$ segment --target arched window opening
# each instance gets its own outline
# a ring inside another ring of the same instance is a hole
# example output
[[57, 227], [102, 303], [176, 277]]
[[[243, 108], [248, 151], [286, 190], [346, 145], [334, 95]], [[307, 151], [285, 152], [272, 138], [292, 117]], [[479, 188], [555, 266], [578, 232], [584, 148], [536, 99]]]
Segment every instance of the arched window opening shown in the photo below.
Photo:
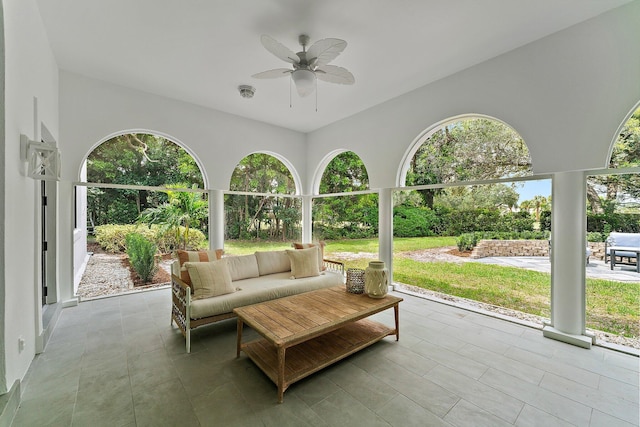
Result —
[[551, 184], [549, 179], [527, 179], [533, 172], [527, 144], [515, 130], [501, 121], [484, 116], [475, 117], [465, 116], [446, 121], [429, 129], [408, 154], [398, 181], [408, 188], [394, 191], [393, 220], [394, 242], [393, 274], [395, 282], [419, 292], [434, 292], [444, 299], [459, 298], [463, 304], [466, 299], [501, 307], [505, 313], [520, 311], [538, 317], [540, 325], [550, 316], [550, 274], [512, 267], [504, 258], [513, 255], [524, 257], [532, 255], [541, 256], [548, 265], [549, 232], [543, 210], [550, 209]]
[[[608, 212], [640, 211], [640, 174], [634, 173], [627, 174], [603, 175], [590, 176], [587, 181], [587, 195], [589, 211], [595, 215], [602, 215]], [[622, 128], [614, 144], [608, 167], [612, 169], [622, 169], [640, 166], [640, 108], [637, 108]]]
[[[502, 122], [484, 117], [471, 117], [445, 123], [428, 134], [427, 138], [418, 147], [410, 161], [406, 174], [405, 185], [412, 186], [454, 183], [526, 176], [531, 174], [531, 161], [526, 144], [517, 132]], [[433, 208], [435, 196], [447, 191], [439, 188], [419, 189], [418, 191], [427, 207]]]
[[[98, 277], [91, 277], [86, 273], [76, 280], [77, 294], [84, 299], [116, 294], [170, 283], [169, 265], [170, 253], [177, 249], [200, 249], [206, 247], [208, 231], [208, 204], [203, 175], [194, 158], [182, 147], [165, 137], [147, 133], [125, 133], [109, 139], [94, 148], [87, 157], [83, 170], [84, 185], [78, 185], [74, 190], [76, 201], [74, 248], [74, 268], [77, 277], [83, 269], [82, 264], [86, 254], [93, 255], [85, 263], [113, 263], [113, 268], [119, 270], [122, 262], [129, 271], [108, 281]], [[137, 241], [136, 248], [146, 247], [145, 265], [129, 262], [135, 249], [129, 243], [131, 234], [139, 234], [144, 238]], [[164, 258], [161, 262], [153, 255], [160, 253]], [[91, 272], [98, 271], [90, 267]]]
[[295, 180], [290, 169], [279, 159], [269, 153], [253, 153], [240, 161], [233, 172], [230, 183], [230, 192], [225, 195], [225, 208], [226, 222], [225, 239], [240, 240], [255, 240], [289, 242], [300, 239], [301, 229], [301, 204], [299, 199], [291, 196], [297, 193]]
[[[327, 253], [331, 258], [344, 262], [347, 268], [365, 268], [369, 261], [378, 259], [378, 193], [366, 193], [369, 189], [369, 178], [365, 165], [357, 154], [351, 151], [345, 151], [335, 156], [326, 166], [319, 185], [319, 193], [328, 196], [315, 198], [313, 202], [313, 240], [329, 240], [340, 241], [339, 245], [327, 245]], [[349, 194], [355, 192], [359, 194]]]
[[[182, 188], [204, 188], [203, 176], [194, 158], [179, 145], [161, 136], [141, 133], [132, 133], [117, 136], [106, 141], [95, 148], [87, 157], [87, 171], [86, 182], [94, 184], [112, 184], [128, 186], [163, 187], [172, 186]], [[88, 188], [88, 215], [92, 226], [117, 223], [133, 223], [145, 209], [155, 207], [167, 202], [168, 198], [166, 193], [155, 191], [132, 189], [117, 189], [94, 186]]]
[[[601, 331], [597, 338], [601, 341], [607, 341], [640, 349], [640, 276], [637, 272], [638, 259], [616, 256], [612, 266], [611, 247], [623, 247], [633, 240], [633, 236], [640, 235], [640, 173], [625, 170], [640, 167], [640, 107], [638, 107], [622, 127], [614, 143], [608, 169], [587, 176], [587, 244], [590, 261], [586, 268], [586, 326], [595, 331]], [[605, 272], [610, 280], [589, 280], [589, 275], [596, 271]], [[617, 251], [616, 254], [634, 254]]]

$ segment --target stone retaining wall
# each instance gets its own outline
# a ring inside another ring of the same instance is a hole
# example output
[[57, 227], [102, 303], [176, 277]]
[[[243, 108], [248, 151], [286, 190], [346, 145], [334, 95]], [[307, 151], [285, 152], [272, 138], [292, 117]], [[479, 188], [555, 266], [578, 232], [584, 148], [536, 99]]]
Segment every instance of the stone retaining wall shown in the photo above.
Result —
[[592, 253], [590, 258], [593, 259], [604, 260], [605, 250], [605, 243], [603, 242], [588, 242], [588, 247], [591, 249]]
[[[471, 253], [471, 258], [497, 257], [520, 256], [549, 256], [549, 244], [547, 240], [480, 240]], [[602, 242], [589, 242], [588, 245], [592, 252], [591, 259], [604, 260], [605, 244]]]

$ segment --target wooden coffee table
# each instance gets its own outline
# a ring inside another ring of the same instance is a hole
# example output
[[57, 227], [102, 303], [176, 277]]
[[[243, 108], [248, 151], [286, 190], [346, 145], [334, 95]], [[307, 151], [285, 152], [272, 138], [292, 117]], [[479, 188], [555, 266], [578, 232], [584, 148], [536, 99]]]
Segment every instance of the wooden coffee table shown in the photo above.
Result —
[[[238, 318], [237, 329], [237, 358], [243, 350], [255, 364], [278, 386], [278, 402], [282, 404], [284, 392], [291, 384], [340, 360], [390, 335], [395, 335], [399, 340], [399, 303], [403, 299], [390, 295], [380, 299], [373, 299], [364, 294], [351, 294], [346, 292], [344, 286], [318, 290], [244, 307], [233, 309]], [[365, 318], [392, 307], [394, 308], [395, 329]], [[249, 325], [264, 338], [242, 344], [243, 324]]]

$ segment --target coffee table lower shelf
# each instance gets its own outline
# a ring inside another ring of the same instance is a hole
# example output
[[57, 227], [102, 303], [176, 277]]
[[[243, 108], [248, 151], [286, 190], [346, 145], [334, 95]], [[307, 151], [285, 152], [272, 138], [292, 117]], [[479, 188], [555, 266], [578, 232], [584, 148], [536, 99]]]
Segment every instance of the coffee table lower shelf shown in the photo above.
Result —
[[379, 323], [365, 319], [350, 323], [335, 330], [295, 345], [285, 349], [282, 385], [279, 383], [280, 365], [277, 348], [265, 339], [260, 339], [243, 344], [241, 348], [256, 365], [278, 386], [278, 402], [282, 402], [284, 392], [291, 384], [381, 340], [388, 335], [396, 335], [396, 330]]

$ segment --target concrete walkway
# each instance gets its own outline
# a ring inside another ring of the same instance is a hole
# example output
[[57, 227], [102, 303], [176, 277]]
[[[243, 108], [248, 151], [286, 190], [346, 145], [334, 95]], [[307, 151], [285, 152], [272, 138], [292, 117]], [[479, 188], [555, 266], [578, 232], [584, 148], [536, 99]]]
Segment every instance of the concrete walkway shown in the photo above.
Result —
[[[613, 271], [609, 265], [600, 260], [592, 260], [586, 267], [586, 273], [588, 278], [592, 278], [631, 283], [640, 283], [640, 274], [636, 272], [635, 266], [621, 265], [616, 265]], [[487, 257], [471, 260], [475, 262], [500, 265], [528, 269], [548, 273], [552, 272], [549, 257]]]

